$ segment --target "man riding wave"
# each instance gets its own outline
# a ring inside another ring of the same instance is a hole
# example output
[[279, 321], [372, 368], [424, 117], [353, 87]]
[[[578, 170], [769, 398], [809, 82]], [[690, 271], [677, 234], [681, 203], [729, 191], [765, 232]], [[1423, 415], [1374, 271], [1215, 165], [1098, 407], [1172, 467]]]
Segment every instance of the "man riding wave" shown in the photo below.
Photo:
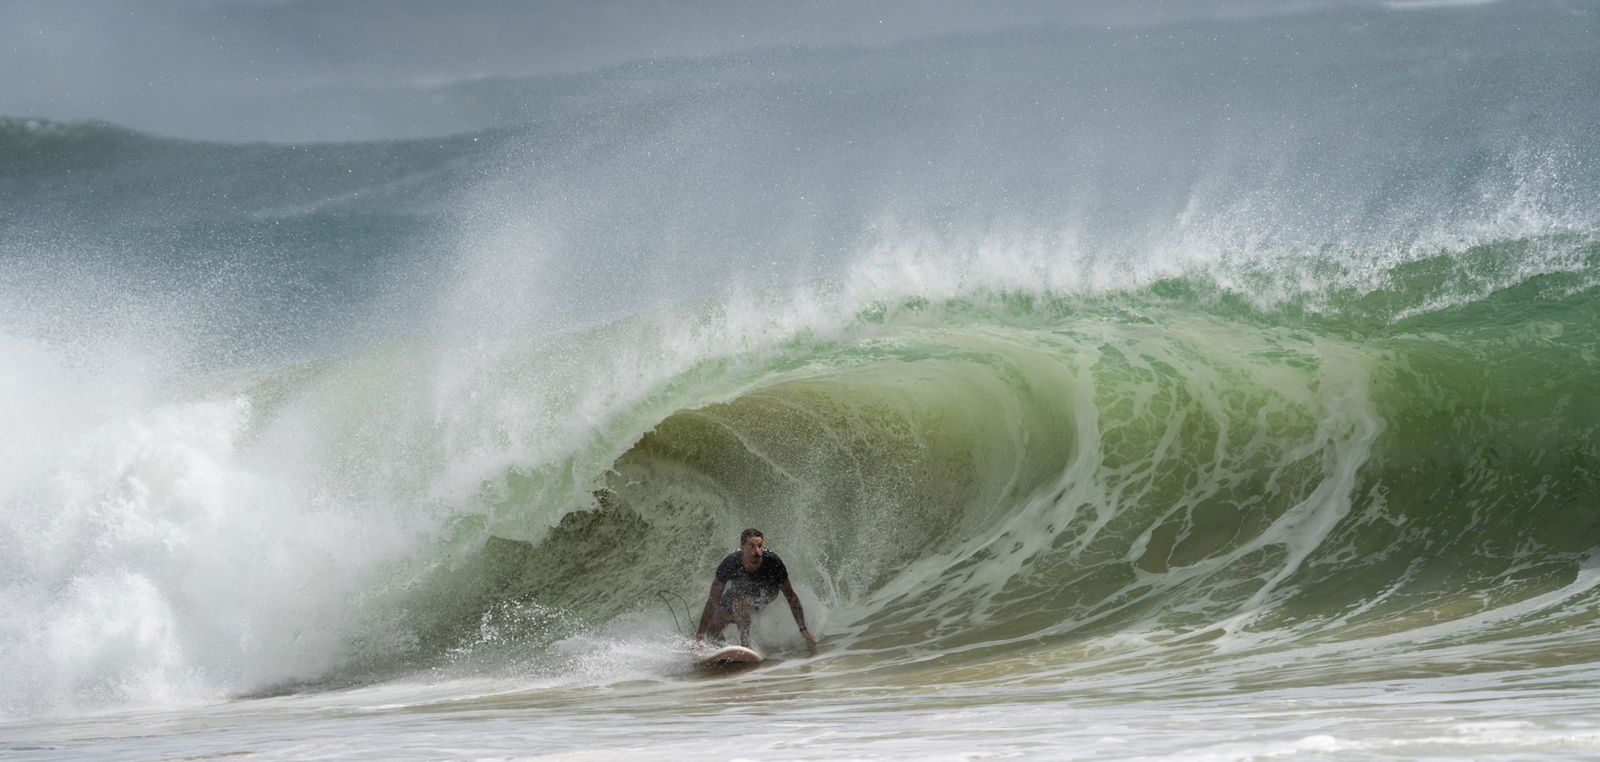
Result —
[[809, 643], [815, 645], [816, 639], [807, 629], [802, 606], [789, 581], [786, 567], [778, 556], [764, 548], [764, 535], [759, 529], [749, 528], [740, 533], [740, 548], [724, 558], [717, 567], [696, 635], [696, 640], [702, 643], [709, 633], [715, 642], [721, 642], [724, 628], [731, 621], [738, 627], [740, 646], [748, 648], [751, 617], [781, 592], [787, 600], [801, 635]]

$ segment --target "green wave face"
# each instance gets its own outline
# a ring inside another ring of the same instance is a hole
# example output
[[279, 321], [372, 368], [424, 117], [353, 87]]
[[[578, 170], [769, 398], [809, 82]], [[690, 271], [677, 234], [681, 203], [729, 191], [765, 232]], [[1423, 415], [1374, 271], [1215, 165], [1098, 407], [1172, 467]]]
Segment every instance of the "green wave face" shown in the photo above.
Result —
[[[596, 459], [595, 504], [583, 512], [527, 501], [538, 474], [512, 475], [499, 509], [510, 529], [527, 511], [551, 517], [549, 532], [514, 530], [448, 576], [456, 608], [438, 641], [454, 647], [516, 611], [563, 611], [559, 628], [541, 614], [525, 633], [567, 634], [633, 615], [662, 616], [659, 590], [681, 596], [696, 615], [712, 568], [744, 526], [762, 527], [833, 638], [883, 658], [932, 651], [958, 656], [1059, 649], [1082, 659], [1086, 644], [1123, 636], [1168, 644], [1157, 661], [1235, 650], [1280, 650], [1371, 643], [1400, 632], [1423, 643], [1521, 642], [1559, 632], [1588, 643], [1589, 573], [1599, 539], [1597, 459], [1596, 288], [1580, 273], [1550, 273], [1409, 318], [1396, 313], [1440, 294], [1439, 261], [1392, 271], [1387, 289], [1366, 295], [1369, 312], [1312, 313], [1299, 306], [1254, 310], [1200, 277], [1107, 298], [992, 291], [933, 303], [921, 298], [869, 306], [833, 337], [793, 340], [752, 367], [739, 358], [693, 369], [637, 410], [639, 435], [618, 438], [614, 456]], [[773, 614], [768, 636], [785, 641], [788, 614]], [[1513, 256], [1528, 244], [1511, 241], [1488, 254]], [[1429, 658], [1409, 647], [1403, 658], [1417, 669]], [[1451, 260], [1459, 271], [1481, 251]]]

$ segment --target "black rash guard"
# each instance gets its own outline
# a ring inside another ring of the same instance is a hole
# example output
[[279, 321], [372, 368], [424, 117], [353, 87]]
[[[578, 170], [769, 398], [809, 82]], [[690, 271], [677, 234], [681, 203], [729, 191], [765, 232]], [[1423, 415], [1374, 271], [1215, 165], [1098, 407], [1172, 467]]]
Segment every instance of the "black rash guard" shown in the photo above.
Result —
[[788, 576], [785, 565], [777, 555], [767, 550], [762, 550], [762, 564], [753, 572], [746, 570], [742, 562], [740, 550], [732, 552], [720, 562], [715, 573], [715, 580], [727, 584], [721, 599], [722, 608], [730, 611], [733, 598], [742, 595], [750, 595], [757, 606], [763, 605], [776, 597]]

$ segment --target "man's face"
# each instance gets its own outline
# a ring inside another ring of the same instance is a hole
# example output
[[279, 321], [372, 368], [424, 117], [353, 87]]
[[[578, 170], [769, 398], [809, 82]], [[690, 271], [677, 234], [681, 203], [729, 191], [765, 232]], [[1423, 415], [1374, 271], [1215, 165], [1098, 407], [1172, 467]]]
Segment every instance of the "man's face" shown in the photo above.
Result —
[[741, 547], [742, 557], [745, 561], [752, 562], [761, 557], [764, 546], [764, 538], [760, 537], [750, 537], [744, 541]]

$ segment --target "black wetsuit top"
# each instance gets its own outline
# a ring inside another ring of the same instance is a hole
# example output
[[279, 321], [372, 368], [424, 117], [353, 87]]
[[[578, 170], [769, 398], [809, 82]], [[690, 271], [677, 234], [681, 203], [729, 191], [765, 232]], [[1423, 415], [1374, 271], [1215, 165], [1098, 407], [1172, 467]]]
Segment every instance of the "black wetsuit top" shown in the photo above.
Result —
[[762, 605], [772, 600], [780, 592], [781, 586], [788, 578], [786, 567], [777, 555], [768, 550], [763, 550], [763, 562], [755, 572], [749, 572], [743, 565], [740, 551], [732, 552], [720, 562], [715, 573], [715, 580], [727, 584], [721, 601], [724, 608], [729, 607], [733, 598], [740, 595], [750, 595], [757, 605]]

